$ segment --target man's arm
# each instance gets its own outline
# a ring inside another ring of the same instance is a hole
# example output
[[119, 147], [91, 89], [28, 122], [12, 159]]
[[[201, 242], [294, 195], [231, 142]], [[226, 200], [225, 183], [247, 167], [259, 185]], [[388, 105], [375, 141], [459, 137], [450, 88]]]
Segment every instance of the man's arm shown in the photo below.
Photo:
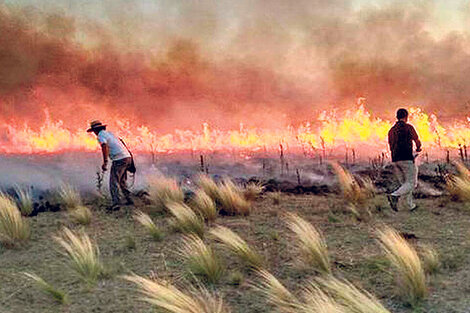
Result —
[[109, 153], [109, 149], [107, 144], [103, 143], [104, 144], [101, 144], [103, 159], [102, 170], [105, 171], [107, 170], [108, 158]]
[[395, 135], [393, 131], [393, 129], [390, 129], [388, 133], [388, 140], [390, 151], [392, 151], [394, 149], [395, 145]]
[[414, 127], [411, 127], [411, 132], [412, 138], [414, 141], [416, 145], [416, 152], [421, 152], [421, 143], [419, 139], [418, 135]]

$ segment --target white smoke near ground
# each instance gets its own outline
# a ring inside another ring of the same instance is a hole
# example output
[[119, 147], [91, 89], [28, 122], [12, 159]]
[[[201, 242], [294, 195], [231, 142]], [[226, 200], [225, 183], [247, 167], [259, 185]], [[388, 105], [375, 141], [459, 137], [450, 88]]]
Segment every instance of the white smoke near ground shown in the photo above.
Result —
[[[97, 153], [64, 153], [51, 155], [42, 155], [0, 156], [0, 190], [8, 190], [16, 185], [37, 190], [39, 195], [42, 192], [55, 190], [65, 183], [73, 186], [85, 193], [93, 193], [98, 194], [97, 181], [97, 173], [101, 173], [101, 155]], [[298, 169], [303, 184], [331, 184], [334, 177], [329, 173], [327, 164], [321, 165], [317, 162], [312, 164], [313, 160], [294, 154], [288, 156], [290, 169], [285, 167], [282, 170], [278, 157], [274, 155], [247, 159], [237, 155], [217, 153], [204, 155], [204, 171], [217, 179], [228, 177], [238, 180], [246, 181], [253, 177], [264, 180], [275, 179], [292, 182], [296, 184], [298, 180], [297, 171]], [[145, 189], [149, 180], [162, 175], [174, 178], [187, 188], [194, 189], [194, 178], [201, 173], [200, 155], [180, 154], [160, 156], [156, 162], [152, 162], [151, 156], [144, 154], [136, 156], [137, 172], [134, 177], [128, 176], [128, 184], [132, 190], [137, 191]], [[105, 194], [109, 193], [109, 177], [110, 167], [103, 175], [101, 191]], [[356, 165], [362, 169], [366, 164], [362, 161]]]
[[0, 165], [1, 171], [0, 188], [6, 188], [18, 185], [28, 187], [33, 187], [42, 190], [54, 189], [65, 183], [71, 184], [83, 190], [89, 191], [94, 189], [95, 177], [96, 172], [99, 168], [99, 159], [95, 157], [79, 158], [73, 154], [63, 154], [55, 156], [4, 156], [0, 157]]

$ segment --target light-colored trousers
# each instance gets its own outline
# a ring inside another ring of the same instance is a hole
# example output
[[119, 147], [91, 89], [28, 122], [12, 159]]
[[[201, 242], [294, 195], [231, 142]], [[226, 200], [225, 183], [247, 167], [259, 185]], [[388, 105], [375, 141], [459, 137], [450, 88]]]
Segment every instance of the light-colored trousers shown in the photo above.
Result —
[[417, 187], [418, 181], [418, 169], [415, 163], [409, 159], [405, 161], [400, 161], [394, 162], [396, 175], [401, 185], [398, 189], [391, 194], [393, 196], [397, 196], [406, 201], [406, 205], [409, 209], [413, 209], [415, 206], [413, 199], [413, 190]]

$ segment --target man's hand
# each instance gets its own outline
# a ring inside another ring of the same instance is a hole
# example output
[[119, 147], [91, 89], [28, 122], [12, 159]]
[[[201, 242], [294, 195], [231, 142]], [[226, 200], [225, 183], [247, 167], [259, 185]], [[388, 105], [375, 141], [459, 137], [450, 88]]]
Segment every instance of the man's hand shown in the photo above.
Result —
[[109, 162], [105, 161], [104, 161], [101, 168], [102, 168], [102, 171], [107, 171], [107, 163]]

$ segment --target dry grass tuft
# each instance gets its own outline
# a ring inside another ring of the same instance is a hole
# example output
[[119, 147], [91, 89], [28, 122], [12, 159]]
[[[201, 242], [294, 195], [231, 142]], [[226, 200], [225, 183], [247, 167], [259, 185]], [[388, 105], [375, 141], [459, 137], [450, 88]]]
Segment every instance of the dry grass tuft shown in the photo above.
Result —
[[32, 196], [30, 190], [31, 189], [24, 188], [17, 185], [14, 189], [18, 199], [18, 206], [20, 210], [23, 215], [28, 216], [33, 212], [33, 203]]
[[308, 264], [314, 266], [316, 270], [322, 273], [329, 273], [331, 272], [327, 246], [323, 236], [316, 230], [314, 226], [297, 215], [293, 213], [286, 213], [286, 223], [290, 230], [295, 233], [296, 236], [299, 243], [298, 245], [305, 259]]
[[35, 274], [26, 272], [23, 272], [24, 275], [35, 283], [39, 290], [46, 294], [51, 296], [53, 299], [62, 304], [68, 303], [67, 302], [67, 296], [65, 292], [54, 287], [45, 281], [39, 276]]
[[236, 286], [239, 286], [244, 282], [245, 278], [242, 272], [238, 270], [235, 270], [228, 275], [228, 284]]
[[25, 219], [22, 216], [14, 200], [13, 200], [8, 196], [0, 193], [0, 241], [6, 246], [12, 246], [23, 243], [30, 238], [30, 230], [29, 225]]
[[151, 200], [158, 210], [163, 210], [167, 209], [167, 204], [173, 202], [180, 203], [184, 202], [184, 194], [182, 190], [178, 184], [175, 179], [169, 178], [162, 176], [157, 176], [159, 177], [154, 177], [149, 180], [148, 189], [149, 196]]
[[364, 177], [360, 178], [360, 187], [363, 191], [365, 193], [365, 197], [368, 198], [372, 198], [377, 193], [377, 189], [373, 181], [370, 177]]
[[263, 184], [260, 182], [249, 182], [245, 187], [243, 191], [244, 196], [246, 200], [251, 201], [255, 201], [260, 195], [263, 192], [264, 188]]
[[450, 194], [452, 199], [465, 202], [470, 202], [470, 172], [462, 162], [454, 162], [455, 165], [459, 174], [453, 176], [447, 177], [446, 182], [447, 189]]
[[331, 297], [314, 285], [304, 288], [303, 296], [304, 302], [300, 301], [281, 283], [271, 274], [265, 270], [259, 270], [257, 274], [261, 277], [261, 282], [254, 286], [258, 290], [268, 299], [268, 302], [275, 306], [280, 312], [290, 313], [294, 312], [303, 313], [346, 313], [347, 311]]
[[75, 233], [64, 227], [59, 236], [54, 236], [54, 239], [65, 249], [65, 254], [69, 259], [71, 268], [77, 273], [80, 278], [89, 283], [95, 283], [104, 270], [99, 259], [99, 248], [93, 244], [87, 234], [83, 232], [79, 233]]
[[189, 207], [183, 203], [171, 202], [167, 203], [167, 207], [174, 217], [171, 222], [174, 227], [178, 230], [184, 233], [193, 233], [197, 235], [202, 238], [204, 234], [204, 223], [203, 219], [199, 216]]
[[210, 232], [216, 239], [227, 247], [231, 251], [235, 254], [247, 264], [251, 267], [259, 269], [263, 267], [264, 263], [263, 258], [254, 250], [239, 236], [228, 228], [222, 226], [218, 226], [210, 231]]
[[378, 230], [377, 232], [381, 246], [385, 252], [387, 257], [397, 272], [397, 283], [400, 291], [410, 304], [414, 304], [425, 298], [427, 294], [426, 280], [425, 273], [417, 252], [397, 231], [389, 227], [386, 227], [382, 230]]
[[180, 255], [185, 259], [187, 267], [192, 274], [204, 277], [209, 283], [217, 283], [224, 272], [224, 268], [219, 258], [213, 251], [210, 246], [208, 246], [198, 237], [194, 235], [190, 235], [183, 238], [183, 245], [180, 251]]
[[249, 215], [251, 210], [251, 206], [250, 202], [246, 200], [241, 189], [237, 186], [229, 179], [225, 179], [222, 183], [219, 188], [219, 198], [218, 202], [220, 205], [220, 209], [224, 214], [231, 215]]
[[360, 220], [367, 218], [370, 214], [367, 208], [367, 201], [374, 193], [373, 189], [365, 179], [363, 182], [363, 186], [356, 180], [352, 174], [336, 162], [329, 162], [337, 176], [339, 184], [343, 197], [348, 204], [348, 207], [353, 214]]
[[454, 161], [454, 166], [455, 165], [458, 172], [461, 177], [465, 179], [470, 180], [470, 171], [466, 166], [466, 165], [459, 161], [455, 162]]
[[135, 212], [133, 216], [134, 220], [141, 224], [154, 240], [157, 241], [161, 240], [163, 236], [161, 231], [160, 230], [155, 224], [152, 219], [149, 215], [139, 210]]
[[258, 270], [257, 273], [261, 279], [259, 283], [254, 285], [254, 288], [261, 292], [264, 297], [281, 312], [295, 312], [297, 308], [301, 305], [294, 295], [275, 277], [272, 274], [265, 270]]
[[143, 300], [155, 306], [159, 311], [173, 313], [230, 313], [230, 311], [225, 305], [222, 299], [216, 296], [205, 289], [201, 288], [200, 290], [192, 290], [189, 294], [182, 291], [170, 284], [165, 282], [161, 282], [144, 278], [136, 275], [129, 276], [123, 278], [137, 285], [141, 294], [143, 295]]
[[426, 246], [422, 247], [420, 252], [423, 265], [424, 269], [426, 273], [431, 274], [436, 273], [439, 269], [441, 264], [439, 255], [437, 251], [433, 248], [429, 246]]
[[213, 179], [203, 173], [196, 178], [196, 182], [199, 187], [215, 202], [216, 202], [216, 204], [220, 197], [219, 192], [219, 186], [215, 183]]
[[218, 214], [215, 202], [204, 190], [201, 189], [196, 191], [193, 201], [193, 205], [194, 209], [198, 211], [204, 218], [210, 222], [212, 222], [216, 220]]
[[272, 192], [268, 193], [268, 198], [272, 200], [273, 204], [278, 205], [281, 203], [282, 197], [282, 192], [278, 191], [274, 192]]
[[233, 181], [227, 178], [223, 180], [220, 184], [216, 184], [211, 178], [206, 175], [200, 175], [197, 179], [198, 186], [215, 202], [216, 206], [220, 209], [220, 213], [228, 215], [249, 215], [251, 208], [250, 202], [245, 198], [244, 191], [238, 186], [233, 183]]
[[[317, 279], [318, 282], [323, 289], [339, 304], [344, 308], [344, 312], [353, 313], [390, 313], [380, 302], [376, 297], [364, 290], [361, 291], [352, 284], [346, 281], [341, 281], [331, 276]], [[314, 284], [310, 287], [314, 290], [318, 287]]]
[[77, 189], [71, 185], [69, 184], [63, 184], [59, 187], [58, 191], [58, 195], [60, 203], [64, 204], [67, 210], [72, 210], [81, 205], [82, 205], [82, 200], [80, 195]]
[[470, 200], [470, 180], [467, 180], [462, 178], [458, 176], [454, 176], [447, 179], [447, 189], [451, 195], [452, 199], [465, 202], [469, 202]]
[[351, 312], [338, 303], [330, 296], [314, 285], [313, 284], [303, 289], [305, 290], [303, 296], [305, 300], [305, 304], [300, 304], [300, 312], [305, 313], [344, 313]]
[[85, 206], [81, 205], [79, 205], [68, 213], [69, 217], [76, 223], [83, 225], [87, 225], [91, 223], [92, 215], [92, 214], [89, 208]]

